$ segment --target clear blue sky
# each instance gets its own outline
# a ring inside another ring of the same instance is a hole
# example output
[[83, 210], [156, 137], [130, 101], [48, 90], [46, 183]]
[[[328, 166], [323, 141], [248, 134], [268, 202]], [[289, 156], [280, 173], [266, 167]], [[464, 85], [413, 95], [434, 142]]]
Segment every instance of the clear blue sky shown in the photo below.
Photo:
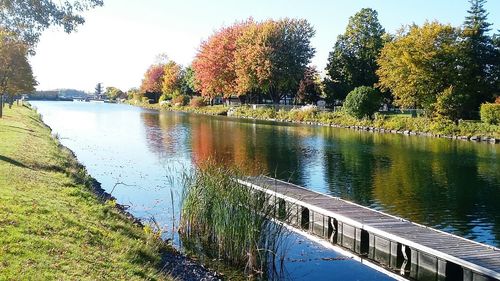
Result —
[[[320, 70], [324, 69], [329, 52], [332, 48], [338, 35], [344, 32], [349, 17], [366, 6], [378, 10], [379, 19], [386, 31], [393, 33], [402, 25], [414, 23], [420, 24], [428, 20], [436, 20], [458, 26], [462, 24], [469, 5], [467, 0], [341, 0], [263, 0], [243, 1], [229, 0], [211, 1], [179, 0], [104, 0], [105, 6], [86, 13], [86, 23], [75, 33], [68, 35], [59, 30], [49, 30], [44, 33], [37, 48], [37, 54], [31, 59], [35, 74], [39, 82], [38, 89], [71, 88], [93, 91], [96, 83], [101, 82], [106, 86], [115, 86], [125, 90], [138, 86], [147, 67], [152, 64], [159, 53], [166, 53], [172, 59], [184, 65], [189, 65], [195, 54], [200, 42], [221, 26], [251, 17], [257, 20], [286, 17], [305, 18], [315, 27], [316, 34], [311, 43], [316, 49], [316, 55], [312, 62]], [[489, 0], [486, 6], [494, 31], [500, 29], [500, 0]]]

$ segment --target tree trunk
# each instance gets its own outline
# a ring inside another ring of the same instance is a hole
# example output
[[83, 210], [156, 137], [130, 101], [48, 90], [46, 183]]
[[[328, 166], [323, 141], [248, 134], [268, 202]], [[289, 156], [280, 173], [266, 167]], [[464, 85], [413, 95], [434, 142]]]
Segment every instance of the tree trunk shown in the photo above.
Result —
[[9, 98], [9, 109], [12, 109], [13, 104], [14, 100], [14, 98], [15, 97], [11, 96]]
[[5, 95], [1, 94], [0, 95], [0, 118], [2, 118], [3, 114], [3, 96]]

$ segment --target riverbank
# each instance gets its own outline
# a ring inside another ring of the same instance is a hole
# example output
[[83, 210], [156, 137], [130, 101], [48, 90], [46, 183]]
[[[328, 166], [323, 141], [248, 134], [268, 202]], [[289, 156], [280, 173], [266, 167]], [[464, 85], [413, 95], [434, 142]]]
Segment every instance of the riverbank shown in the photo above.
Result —
[[158, 104], [153, 104], [135, 103], [131, 102], [130, 104], [140, 106], [151, 109], [175, 111], [209, 115], [217, 115], [260, 120], [327, 126], [373, 132], [444, 138], [479, 142], [500, 143], [500, 125], [491, 125], [480, 122], [468, 121], [463, 121], [458, 124], [445, 120], [439, 120], [423, 117], [412, 117], [408, 115], [398, 114], [388, 114], [376, 113], [374, 120], [366, 119], [357, 119], [348, 115], [343, 112], [318, 111], [317, 109], [296, 109], [288, 111], [265, 107], [254, 109], [248, 106], [229, 107], [221, 105], [197, 107], [185, 106], [162, 106]]
[[195, 263], [178, 254], [147, 227], [142, 225], [125, 212], [112, 200], [102, 200], [108, 197], [95, 180], [91, 178], [69, 150], [60, 145], [51, 135], [50, 129], [43, 123], [36, 112], [25, 106], [14, 106], [6, 111], [0, 123], [0, 279], [13, 280], [21, 279], [26, 280], [100, 280], [104, 279], [117, 280], [198, 280], [202, 278], [209, 280], [218, 279], [214, 274]]

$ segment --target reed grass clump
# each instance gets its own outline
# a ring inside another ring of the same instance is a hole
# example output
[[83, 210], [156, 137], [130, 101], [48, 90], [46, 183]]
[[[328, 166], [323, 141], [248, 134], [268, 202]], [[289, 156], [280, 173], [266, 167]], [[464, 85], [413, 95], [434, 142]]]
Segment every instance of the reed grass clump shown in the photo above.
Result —
[[[231, 265], [245, 268], [245, 272], [249, 274], [260, 273], [266, 273], [268, 264], [276, 258], [283, 232], [283, 225], [273, 220], [279, 209], [269, 196], [252, 190], [239, 184], [236, 179], [241, 177], [240, 173], [234, 169], [221, 166], [213, 162], [201, 164], [185, 181], [184, 192], [182, 202], [182, 214], [180, 228], [181, 235], [192, 243], [193, 239], [197, 240], [204, 255], [212, 255]], [[280, 218], [287, 216], [280, 213]]]

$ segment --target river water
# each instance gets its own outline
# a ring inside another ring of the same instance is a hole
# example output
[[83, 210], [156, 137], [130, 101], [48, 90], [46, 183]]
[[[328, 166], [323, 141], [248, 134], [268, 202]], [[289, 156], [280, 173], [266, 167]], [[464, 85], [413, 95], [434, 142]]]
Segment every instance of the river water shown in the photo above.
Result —
[[[209, 157], [230, 165], [237, 165], [249, 173], [265, 173], [317, 191], [336, 196], [416, 222], [494, 246], [500, 246], [500, 174], [499, 145], [410, 136], [362, 132], [336, 128], [258, 121], [170, 112], [159, 112], [126, 105], [76, 102], [31, 102], [42, 115], [44, 120], [60, 138], [63, 144], [72, 149], [91, 174], [122, 204], [129, 205], [132, 213], [145, 220], [153, 218], [165, 226], [166, 233], [172, 232], [171, 225], [178, 219], [180, 187], [174, 183], [180, 173]], [[319, 278], [332, 275], [339, 277], [355, 275], [357, 280], [384, 279], [388, 277], [350, 260], [324, 258], [340, 255], [298, 237], [301, 247], [290, 247], [287, 269], [288, 276], [294, 280]]]

